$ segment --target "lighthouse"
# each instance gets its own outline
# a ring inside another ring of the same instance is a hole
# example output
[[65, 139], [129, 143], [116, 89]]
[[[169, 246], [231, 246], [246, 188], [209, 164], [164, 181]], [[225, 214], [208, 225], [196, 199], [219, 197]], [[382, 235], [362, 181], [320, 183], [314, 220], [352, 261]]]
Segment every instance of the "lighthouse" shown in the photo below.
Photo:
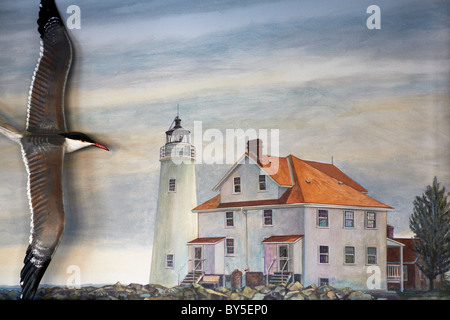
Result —
[[181, 120], [177, 114], [166, 134], [166, 144], [160, 148], [160, 176], [157, 207], [150, 274], [150, 283], [168, 286], [176, 286], [188, 272], [188, 253], [187, 242], [197, 237], [197, 214], [190, 211], [197, 206], [195, 171], [195, 149], [191, 142], [190, 131], [185, 129], [181, 126]]

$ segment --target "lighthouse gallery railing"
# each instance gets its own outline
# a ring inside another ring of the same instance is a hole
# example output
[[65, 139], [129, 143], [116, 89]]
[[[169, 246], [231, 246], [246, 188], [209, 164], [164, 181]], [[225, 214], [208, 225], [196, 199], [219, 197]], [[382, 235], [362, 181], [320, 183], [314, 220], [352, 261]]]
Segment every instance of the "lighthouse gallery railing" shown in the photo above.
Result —
[[161, 147], [160, 150], [160, 158], [171, 157], [188, 157], [195, 158], [195, 147], [191, 145], [174, 145], [168, 144], [166, 145]]

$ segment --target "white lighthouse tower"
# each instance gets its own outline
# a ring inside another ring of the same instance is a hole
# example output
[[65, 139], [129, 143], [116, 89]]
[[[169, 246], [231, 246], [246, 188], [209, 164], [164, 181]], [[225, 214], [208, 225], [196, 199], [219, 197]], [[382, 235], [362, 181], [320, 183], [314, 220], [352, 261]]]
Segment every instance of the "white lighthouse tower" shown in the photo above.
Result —
[[160, 160], [161, 164], [159, 188], [152, 256], [150, 283], [159, 284], [167, 286], [175, 286], [187, 275], [188, 261], [188, 253], [187, 242], [197, 237], [197, 214], [190, 211], [197, 205], [195, 171], [195, 147], [191, 144], [190, 131], [181, 127], [181, 119], [177, 115], [168, 131], [166, 131], [166, 144], [160, 148]]

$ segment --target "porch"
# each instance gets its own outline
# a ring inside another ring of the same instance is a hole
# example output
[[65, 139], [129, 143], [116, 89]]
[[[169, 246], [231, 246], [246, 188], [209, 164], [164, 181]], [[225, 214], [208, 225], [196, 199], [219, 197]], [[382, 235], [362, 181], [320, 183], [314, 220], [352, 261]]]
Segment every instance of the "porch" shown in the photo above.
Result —
[[387, 261], [387, 283], [398, 283], [402, 293], [404, 290], [404, 283], [405, 279], [404, 274], [403, 251], [403, 248], [405, 245], [401, 243], [390, 238], [387, 238], [387, 248], [398, 248], [399, 252], [399, 261]]
[[265, 239], [261, 242], [264, 246], [264, 273], [266, 280], [266, 284], [286, 284], [292, 281], [295, 277], [300, 278], [302, 271], [302, 241], [303, 235], [284, 235], [282, 236], [272, 236]]
[[[205, 238], [198, 238], [187, 243], [189, 258], [184, 265], [178, 272], [178, 284], [185, 284], [198, 283], [215, 286], [219, 284], [223, 284], [224, 279], [224, 275], [225, 237], [209, 237]], [[183, 273], [187, 275], [180, 281]]]

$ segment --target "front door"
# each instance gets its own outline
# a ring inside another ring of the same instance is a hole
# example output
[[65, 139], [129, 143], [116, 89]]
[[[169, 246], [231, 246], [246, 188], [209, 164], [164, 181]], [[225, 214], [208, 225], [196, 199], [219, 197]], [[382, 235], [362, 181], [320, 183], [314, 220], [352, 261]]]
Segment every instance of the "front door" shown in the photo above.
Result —
[[203, 252], [202, 247], [194, 247], [194, 271], [203, 271]]
[[289, 263], [290, 265], [289, 258], [289, 245], [278, 245], [278, 271], [281, 272], [289, 272]]

